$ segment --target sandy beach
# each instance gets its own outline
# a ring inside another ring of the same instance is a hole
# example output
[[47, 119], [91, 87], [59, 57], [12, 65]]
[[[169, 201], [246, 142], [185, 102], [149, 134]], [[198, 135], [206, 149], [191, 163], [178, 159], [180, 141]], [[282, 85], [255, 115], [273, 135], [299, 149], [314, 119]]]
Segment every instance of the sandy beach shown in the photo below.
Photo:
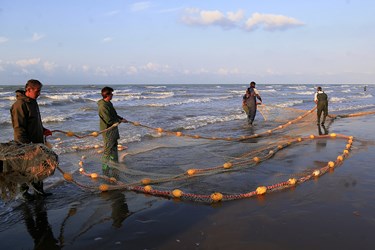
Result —
[[[355, 136], [353, 147], [349, 156], [341, 166], [321, 177], [304, 183], [294, 188], [246, 199], [210, 204], [173, 200], [131, 192], [118, 191], [103, 193], [89, 193], [68, 183], [49, 188], [54, 194], [54, 198], [20, 205], [15, 208], [9, 225], [3, 224], [0, 240], [3, 249], [90, 249], [281, 249], [370, 249], [375, 246], [375, 240], [372, 235], [375, 228], [375, 203], [372, 196], [372, 191], [375, 187], [373, 164], [375, 148], [373, 129], [375, 118], [372, 114], [368, 116], [337, 119], [330, 125], [329, 132]], [[302, 149], [297, 146], [275, 156], [262, 164], [271, 169], [279, 168], [285, 165], [298, 166], [319, 164], [337, 156], [337, 148], [342, 148], [343, 141], [335, 140], [327, 142], [315, 141], [306, 144]], [[64, 200], [64, 205], [56, 201], [60, 199]]]

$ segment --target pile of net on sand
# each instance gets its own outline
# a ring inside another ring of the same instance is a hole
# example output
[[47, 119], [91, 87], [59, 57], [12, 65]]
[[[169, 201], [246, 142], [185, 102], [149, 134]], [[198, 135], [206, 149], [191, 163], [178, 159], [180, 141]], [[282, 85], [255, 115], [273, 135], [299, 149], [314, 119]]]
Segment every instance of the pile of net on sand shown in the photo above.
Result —
[[7, 200], [14, 198], [17, 194], [19, 185], [25, 183], [29, 183], [42, 180], [53, 174], [58, 164], [58, 157], [56, 153], [43, 144], [22, 144], [14, 142], [7, 143], [0, 143], [0, 193], [2, 199]]

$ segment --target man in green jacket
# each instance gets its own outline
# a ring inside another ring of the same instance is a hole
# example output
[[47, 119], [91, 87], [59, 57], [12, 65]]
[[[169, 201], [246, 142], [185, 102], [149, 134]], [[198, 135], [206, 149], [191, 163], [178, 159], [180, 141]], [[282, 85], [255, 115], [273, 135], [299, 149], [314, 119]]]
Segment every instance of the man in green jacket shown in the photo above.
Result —
[[107, 132], [102, 133], [104, 142], [104, 147], [102, 160], [103, 162], [102, 167], [104, 174], [109, 174], [110, 166], [107, 164], [111, 161], [117, 163], [118, 161], [118, 139], [120, 138], [119, 131], [117, 126], [112, 127], [115, 123], [127, 122], [127, 120], [117, 114], [116, 110], [111, 102], [113, 95], [113, 88], [109, 87], [104, 87], [101, 91], [102, 99], [97, 102], [98, 106], [98, 110], [100, 119], [100, 130], [104, 130], [110, 128]]
[[[10, 110], [14, 135], [14, 141], [21, 143], [45, 143], [44, 136], [52, 135], [51, 131], [43, 127], [38, 104], [36, 100], [39, 96], [43, 85], [40, 81], [32, 79], [26, 83], [25, 90], [16, 90], [16, 102], [12, 106]], [[43, 181], [37, 181], [31, 183], [36, 192], [37, 195], [44, 196], [52, 195], [43, 191]], [[25, 199], [30, 200], [34, 198], [28, 191], [29, 187], [27, 183], [21, 185], [20, 191]]]

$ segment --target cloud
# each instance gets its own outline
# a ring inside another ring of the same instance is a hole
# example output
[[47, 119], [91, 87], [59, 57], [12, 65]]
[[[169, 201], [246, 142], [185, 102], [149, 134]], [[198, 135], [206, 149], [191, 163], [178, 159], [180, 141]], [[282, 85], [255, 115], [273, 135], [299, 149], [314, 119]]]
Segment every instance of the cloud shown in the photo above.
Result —
[[255, 13], [243, 24], [244, 16], [244, 10], [239, 10], [235, 12], [228, 12], [225, 14], [218, 10], [201, 10], [197, 8], [188, 8], [184, 10], [184, 14], [181, 19], [183, 23], [188, 25], [203, 26], [220, 26], [223, 28], [236, 28], [243, 29], [247, 31], [252, 31], [256, 29], [261, 28], [268, 31], [279, 30], [284, 30], [304, 25], [304, 23], [294, 18], [281, 15]]
[[31, 39], [33, 41], [37, 41], [42, 39], [45, 35], [36, 33], [33, 33], [33, 35]]
[[111, 37], [107, 37], [103, 39], [102, 42], [107, 43], [113, 41], [113, 38]]
[[188, 25], [197, 25], [204, 26], [217, 25], [226, 28], [233, 26], [243, 18], [244, 13], [241, 9], [236, 12], [229, 12], [225, 14], [218, 10], [202, 10], [194, 8], [190, 8], [185, 10], [185, 14], [182, 18], [182, 22]]
[[132, 5], [131, 6], [131, 11], [136, 12], [145, 10], [149, 8], [150, 8], [151, 4], [151, 3], [147, 1], [148, 2], [141, 2], [135, 3]]
[[40, 58], [34, 58], [30, 59], [24, 59], [16, 61], [15, 64], [21, 67], [27, 67], [29, 66], [38, 64], [40, 62]]
[[0, 37], [0, 44], [5, 43], [8, 41], [8, 38], [4, 37]]
[[275, 30], [283, 30], [287, 29], [304, 25], [304, 23], [294, 18], [289, 17], [281, 15], [267, 14], [254, 13], [246, 22], [245, 25], [245, 29], [249, 31], [255, 30], [255, 29], [263, 27], [266, 30], [272, 31]]
[[54, 71], [54, 70], [57, 66], [57, 64], [53, 62], [49, 62], [47, 61], [43, 63], [43, 67], [45, 71], [50, 72]]

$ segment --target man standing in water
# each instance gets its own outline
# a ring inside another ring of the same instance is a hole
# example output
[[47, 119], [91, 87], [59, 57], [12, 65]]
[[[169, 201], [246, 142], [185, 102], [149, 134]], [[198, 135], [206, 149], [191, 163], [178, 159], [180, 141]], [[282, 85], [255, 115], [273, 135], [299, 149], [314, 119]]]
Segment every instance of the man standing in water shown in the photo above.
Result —
[[[44, 136], [52, 135], [51, 131], [43, 127], [38, 104], [36, 100], [39, 96], [43, 85], [40, 81], [32, 79], [26, 83], [25, 90], [16, 90], [16, 102], [12, 106], [10, 110], [13, 128], [14, 130], [14, 141], [21, 143], [45, 143]], [[34, 189], [36, 194], [40, 196], [48, 196], [52, 194], [44, 192], [43, 187], [43, 181], [37, 181], [30, 183]], [[28, 200], [31, 200], [35, 197], [28, 192], [29, 186], [25, 182], [20, 188], [23, 197]]]
[[[104, 87], [101, 91], [102, 99], [98, 101], [98, 109], [100, 120], [100, 130], [104, 130], [109, 128], [115, 124], [123, 122], [127, 123], [127, 120], [117, 114], [116, 110], [111, 102], [113, 95], [113, 88], [109, 87]], [[116, 126], [103, 133], [104, 147], [102, 161], [102, 169], [104, 174], [108, 175], [110, 168], [108, 164], [111, 161], [117, 164], [118, 160], [118, 139], [120, 138], [119, 131], [117, 126]]]
[[327, 94], [323, 92], [321, 87], [317, 87], [317, 91], [314, 96], [314, 101], [317, 105], [317, 125], [319, 125], [322, 112], [323, 112], [323, 118], [321, 124], [322, 125], [326, 124], [325, 123], [325, 120], [328, 114], [328, 98]]
[[251, 81], [250, 86], [247, 90], [245, 95], [243, 97], [243, 105], [246, 105], [249, 111], [248, 114], [248, 121], [251, 126], [255, 118], [257, 109], [257, 105], [256, 99], [258, 99], [261, 103], [262, 101], [262, 99], [258, 91], [255, 87], [256, 83]]

